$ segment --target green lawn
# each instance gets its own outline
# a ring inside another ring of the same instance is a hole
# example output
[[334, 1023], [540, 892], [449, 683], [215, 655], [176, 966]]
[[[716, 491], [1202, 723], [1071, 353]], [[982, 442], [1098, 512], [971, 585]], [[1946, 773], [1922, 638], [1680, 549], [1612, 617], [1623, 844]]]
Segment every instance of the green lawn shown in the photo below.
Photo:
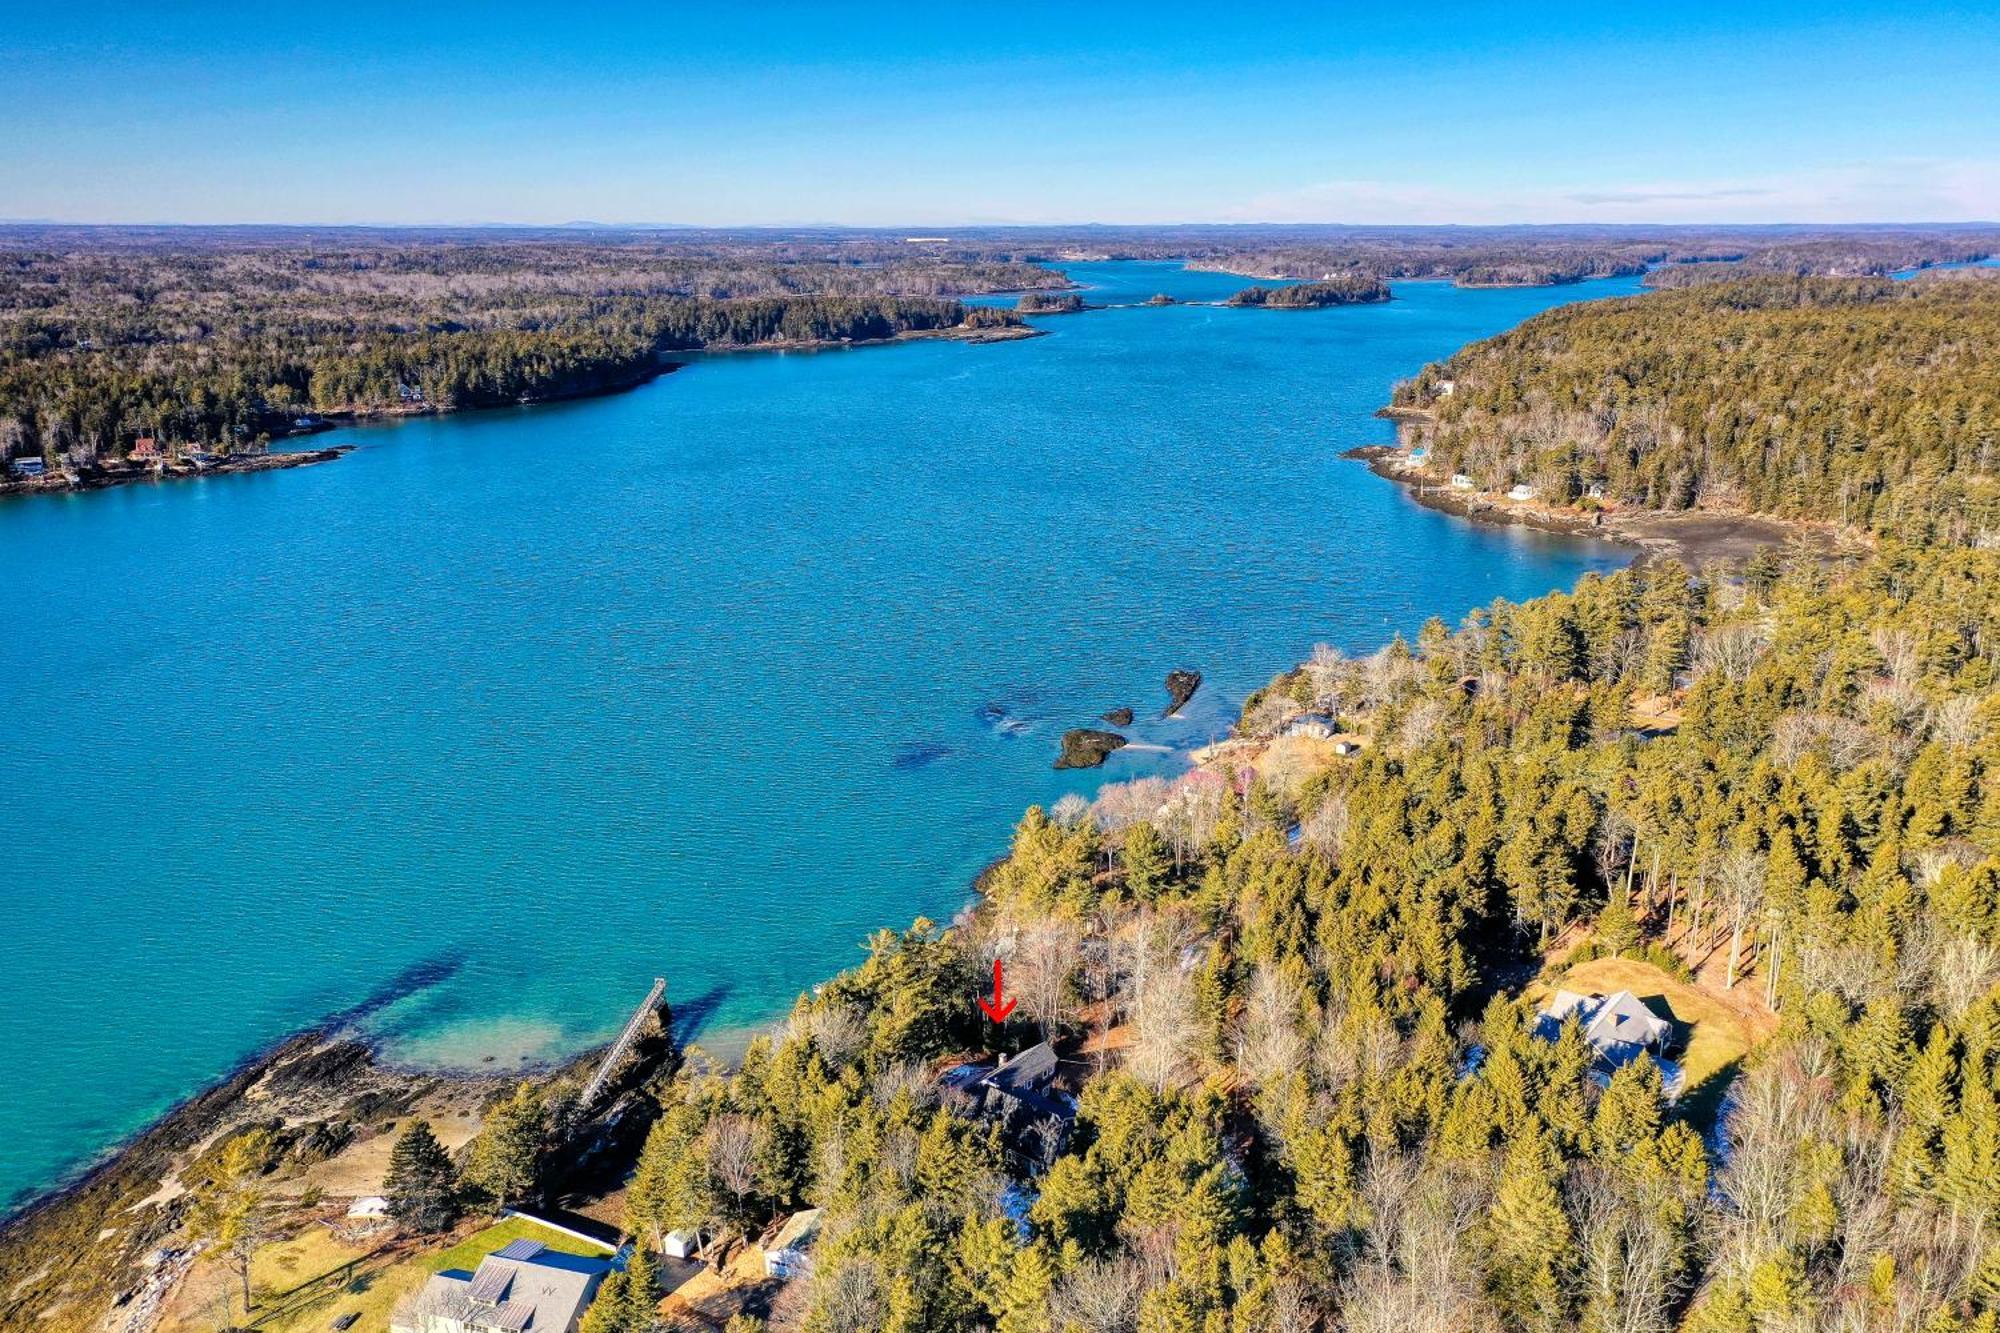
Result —
[[398, 1253], [345, 1247], [321, 1227], [312, 1227], [295, 1239], [265, 1247], [253, 1263], [252, 1279], [259, 1301], [250, 1326], [273, 1333], [300, 1333], [327, 1328], [331, 1321], [347, 1313], [359, 1314], [354, 1333], [383, 1333], [397, 1304], [420, 1289], [430, 1275], [449, 1269], [474, 1270], [482, 1258], [516, 1239], [532, 1239], [554, 1251], [588, 1257], [608, 1257], [609, 1252], [518, 1217], [479, 1230], [445, 1249]]
[[[1581, 994], [1630, 991], [1657, 1014], [1674, 1022], [1685, 1036], [1685, 1046], [1669, 1057], [1680, 1064], [1686, 1079], [1679, 1110], [1695, 1125], [1704, 1128], [1712, 1121], [1728, 1083], [1757, 1037], [1752, 1025], [1722, 1001], [1645, 962], [1623, 958], [1600, 958], [1574, 966], [1555, 985]], [[1531, 988], [1529, 998], [1539, 1003], [1552, 987]]]

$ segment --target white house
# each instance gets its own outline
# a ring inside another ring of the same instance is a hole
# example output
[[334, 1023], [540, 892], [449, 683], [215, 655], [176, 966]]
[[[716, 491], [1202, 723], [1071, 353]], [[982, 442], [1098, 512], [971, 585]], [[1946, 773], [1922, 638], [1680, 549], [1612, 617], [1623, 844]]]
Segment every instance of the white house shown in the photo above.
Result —
[[371, 1221], [387, 1219], [389, 1215], [389, 1201], [383, 1196], [376, 1195], [363, 1197], [353, 1200], [345, 1216], [351, 1220]]
[[14, 458], [9, 465], [10, 474], [20, 478], [36, 478], [45, 475], [45, 463], [42, 457], [33, 455]]
[[1450, 484], [1453, 489], [1460, 490], [1471, 490], [1475, 488], [1475, 482], [1468, 474], [1456, 473], [1450, 478]]
[[1507, 498], [1513, 501], [1520, 502], [1532, 500], [1535, 496], [1536, 492], [1534, 487], [1526, 483], [1516, 483], [1507, 494]]
[[1281, 734], [1287, 737], [1305, 737], [1322, 740], [1331, 738], [1338, 730], [1336, 719], [1322, 712], [1305, 712], [1284, 723]]
[[766, 1275], [779, 1278], [810, 1277], [814, 1269], [810, 1251], [818, 1235], [822, 1214], [821, 1209], [809, 1209], [790, 1215], [764, 1249], [764, 1264]]
[[1596, 1054], [1590, 1076], [1601, 1086], [1607, 1083], [1612, 1073], [1647, 1053], [1662, 1072], [1665, 1095], [1670, 1100], [1677, 1099], [1684, 1086], [1685, 1075], [1678, 1065], [1661, 1057], [1674, 1041], [1673, 1026], [1627, 990], [1605, 995], [1583, 995], [1560, 989], [1538, 1015], [1536, 1035], [1550, 1042], [1559, 1039], [1564, 1023], [1573, 1018], [1581, 1025], [1583, 1038]]
[[552, 1252], [538, 1242], [521, 1238], [484, 1258], [473, 1273], [450, 1269], [432, 1276], [416, 1300], [391, 1319], [391, 1333], [575, 1333], [610, 1268], [610, 1261]]

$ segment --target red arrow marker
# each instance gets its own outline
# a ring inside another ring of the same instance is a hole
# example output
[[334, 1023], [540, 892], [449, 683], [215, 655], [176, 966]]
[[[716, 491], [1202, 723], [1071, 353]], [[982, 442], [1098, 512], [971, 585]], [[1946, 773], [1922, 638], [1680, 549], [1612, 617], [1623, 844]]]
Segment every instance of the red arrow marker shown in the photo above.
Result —
[[978, 1001], [979, 1006], [994, 1023], [1003, 1023], [1016, 1006], [1017, 1000], [1004, 998], [1003, 987], [1003, 964], [997, 957], [994, 962], [994, 990], [991, 1000], [982, 997]]

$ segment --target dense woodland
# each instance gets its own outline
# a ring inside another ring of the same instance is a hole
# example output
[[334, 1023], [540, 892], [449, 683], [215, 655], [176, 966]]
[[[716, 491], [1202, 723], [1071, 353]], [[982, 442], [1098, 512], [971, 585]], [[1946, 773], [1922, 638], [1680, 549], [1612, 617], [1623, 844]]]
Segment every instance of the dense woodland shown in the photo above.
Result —
[[1227, 304], [1274, 309], [1311, 309], [1351, 304], [1383, 302], [1390, 299], [1390, 291], [1385, 281], [1364, 275], [1348, 275], [1327, 280], [1304, 282], [1282, 287], [1250, 286], [1234, 294]]
[[1608, 500], [1650, 509], [1733, 506], [1795, 518], [1820, 518], [1923, 541], [1974, 541], [2000, 530], [2000, 272], [1974, 269], [1924, 275], [1912, 281], [1767, 277], [1553, 310], [1432, 366], [1398, 390], [1397, 403], [1428, 411], [1408, 432], [1432, 448], [1434, 465], [1498, 489], [1526, 480], [1545, 498], [1565, 501], [1601, 481]]
[[[667, 1084], [626, 1201], [633, 1233], [745, 1234], [794, 1206], [826, 1208], [815, 1280], [786, 1287], [773, 1321], [819, 1331], [995, 1329], [1008, 1333], [1527, 1333], [1992, 1332], [2000, 1323], [2000, 553], [1949, 525], [1887, 522], [1900, 482], [1849, 520], [1883, 531], [1839, 550], [1768, 550], [1741, 568], [1694, 571], [1662, 559], [1520, 605], [1501, 602], [1357, 660], [1323, 650], [1245, 704], [1243, 735], [1266, 736], [1309, 709], [1369, 741], [1341, 763], [1121, 784], [1026, 815], [968, 919], [877, 935], [865, 964], [814, 992], [730, 1074], [695, 1057]], [[1561, 400], [1585, 382], [1667, 403], [1684, 383], [1714, 412], [1750, 388], [1811, 382], [1824, 416], [1871, 423], [1852, 449], [1886, 479], [1917, 477], [1936, 439], [1868, 416], [1882, 396], [1956, 414], [1993, 296], [1982, 286], [1788, 282], [1656, 296], [1556, 314], [1461, 357], [1452, 402]], [[1592, 954], [1648, 960], [1768, 1019], [1770, 1036], [1677, 1104], [1646, 1057], [1598, 1084], [1575, 1023], [1544, 1040], [1521, 987], [1561, 940]], [[990, 1043], [1017, 1050], [1047, 1035], [1072, 1055], [1080, 1092], [1072, 1131], [1008, 1135], [935, 1077], [941, 1063]], [[1741, 454], [1744, 493], [1837, 521], [1839, 488], [1764, 489], [1783, 448]], [[636, 1333], [654, 1322], [643, 1269], [593, 1315], [593, 1333]], [[997, 1034], [969, 1003], [1000, 954], [1021, 1007]], [[1977, 487], [1985, 461], [1948, 452], [1939, 476]], [[1600, 345], [1634, 356], [1626, 373], [1568, 363]], [[491, 1175], [492, 1125], [468, 1156], [475, 1185]], [[1723, 378], [1715, 347], [1741, 357], [1743, 377]]]
[[[973, 921], [878, 935], [865, 965], [822, 988], [729, 1076], [694, 1060], [669, 1086], [626, 1202], [633, 1231], [736, 1233], [805, 1202], [828, 1209], [815, 1281], [788, 1288], [774, 1317], [818, 1330], [1436, 1330], [1991, 1330], [2000, 1294], [2000, 795], [1986, 777], [2000, 758], [1993, 708], [2000, 558], [1987, 551], [1888, 545], [1828, 567], [1808, 556], [1763, 559], [1740, 578], [1695, 577], [1672, 561], [1585, 581], [1574, 593], [1489, 608], [1358, 661], [1324, 653], [1252, 702], [1251, 715], [1330, 709], [1376, 738], [1356, 763], [1241, 790], [1206, 776], [1131, 784], [1025, 818]], [[1714, 1141], [1715, 1097], [1670, 1108], [1647, 1060], [1594, 1087], [1574, 1024], [1554, 1043], [1533, 1036], [1531, 1008], [1497, 987], [1543, 939], [1592, 923], [1595, 950], [1658, 957], [1667, 932], [1730, 955], [1729, 983], [1777, 1011], [1778, 1035], [1750, 1059]], [[1011, 1141], [932, 1077], [939, 1060], [991, 1039], [969, 1002], [997, 949], [1022, 1002], [1003, 1043], [1125, 1034], [1113, 1052], [1078, 1057], [1085, 1079], [1071, 1136]], [[1682, 699], [1679, 728], [1647, 740], [1632, 721], [1633, 702], [1663, 690]], [[606, 1331], [647, 1327], [629, 1312], [598, 1319]]]
[[622, 387], [657, 371], [661, 353], [720, 346], [873, 340], [903, 333], [1012, 324], [1008, 312], [969, 309], [939, 292], [978, 292], [1063, 283], [1061, 276], [1025, 264], [912, 261], [868, 263], [571, 242], [452, 244], [404, 238], [372, 245], [223, 243], [113, 244], [64, 250], [0, 247], [0, 456], [36, 454], [75, 465], [124, 456], [138, 437], [227, 449], [292, 430], [299, 417], [475, 407], [552, 398]]
[[[1996, 1333], [2000, 1328], [2000, 561], [1991, 543], [1996, 286], [1968, 278], [1916, 282], [1769, 278], [1556, 311], [1426, 371], [1399, 396], [1437, 418], [1427, 438], [1457, 466], [1556, 480], [1602, 472], [1614, 498], [1665, 507], [1720, 501], [1846, 527], [1846, 545], [1767, 551], [1737, 570], [1654, 561], [1522, 604], [1499, 602], [1358, 659], [1324, 650], [1246, 702], [1241, 733], [1255, 741], [1310, 710], [1367, 742], [1338, 763], [1129, 782], [1027, 813], [964, 920], [877, 934], [862, 965], [820, 987], [731, 1071], [694, 1054], [653, 1088], [653, 1122], [623, 1198], [628, 1229], [646, 1243], [678, 1230], [727, 1241], [802, 1205], [825, 1208], [814, 1279], [785, 1286], [770, 1320], [820, 1333], [983, 1329], [1011, 1333]], [[1768, 1020], [1768, 1037], [1678, 1103], [1645, 1057], [1598, 1085], [1575, 1023], [1545, 1041], [1523, 988], [1561, 949], [1648, 961]], [[391, 1201], [412, 1230], [425, 1231], [466, 1200], [563, 1202], [574, 1089], [531, 1083], [489, 1108], [481, 1134], [449, 1164], [411, 1129]], [[1048, 1037], [1067, 1055], [1075, 1123], [1002, 1127], [936, 1075], [982, 1048], [1018, 1051]], [[650, 1333], [659, 1320], [643, 1257], [591, 1309], [589, 1333]], [[972, 1005], [999, 954], [1020, 1008], [997, 1030]]]
[[954, 295], [1057, 291], [1069, 283], [1051, 264], [1091, 257], [1185, 258], [1195, 266], [1307, 282], [1281, 298], [1244, 293], [1236, 303], [1286, 306], [1377, 298], [1389, 279], [1445, 278], [1472, 285], [1565, 282], [1659, 265], [1654, 282], [1704, 281], [1742, 271], [1872, 273], [1984, 255], [2000, 248], [2000, 235], [1952, 229], [1440, 228], [1248, 227], [961, 229], [926, 238], [839, 229], [774, 232], [485, 229], [100, 228], [0, 227], [0, 458], [35, 454], [73, 468], [123, 457], [137, 438], [224, 451], [293, 431], [302, 417], [471, 408], [622, 388], [655, 371], [660, 352], [776, 342], [841, 341], [1007, 323], [1007, 313], [959, 306]]

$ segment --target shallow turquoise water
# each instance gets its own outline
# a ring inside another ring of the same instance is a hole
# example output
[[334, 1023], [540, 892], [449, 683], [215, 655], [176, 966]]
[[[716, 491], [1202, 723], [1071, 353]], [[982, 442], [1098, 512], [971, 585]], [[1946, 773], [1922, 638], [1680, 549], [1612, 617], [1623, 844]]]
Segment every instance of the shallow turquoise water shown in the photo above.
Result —
[[[0, 1197], [48, 1183], [278, 1035], [369, 999], [426, 964], [428, 981], [364, 1021], [408, 1059], [542, 1058], [608, 1035], [661, 971], [677, 1004], [712, 1028], [763, 1020], [815, 979], [851, 962], [871, 929], [954, 912], [1023, 807], [1102, 780], [1050, 771], [1058, 733], [1120, 703], [1157, 715], [1167, 669], [1192, 665], [1210, 678], [1183, 721], [1143, 723], [1136, 739], [1179, 746], [1221, 733], [1241, 696], [1324, 641], [1356, 650], [1498, 596], [1530, 596], [1623, 561], [1615, 549], [1473, 526], [1424, 509], [1337, 452], [1393, 436], [1371, 413], [1399, 375], [1553, 304], [1637, 290], [1630, 279], [1518, 292], [1403, 284], [1390, 305], [1307, 312], [1170, 307], [1051, 317], [1046, 338], [986, 346], [927, 343], [829, 353], [713, 357], [621, 397], [343, 431], [358, 452], [326, 467], [0, 504], [0, 661], [11, 699], [0, 768], [11, 824], [0, 855], [5, 967], [0, 969]], [[1244, 280], [1131, 263], [1068, 266], [1104, 300], [1226, 296]], [[1167, 761], [1126, 751], [1103, 774], [1115, 779]]]

